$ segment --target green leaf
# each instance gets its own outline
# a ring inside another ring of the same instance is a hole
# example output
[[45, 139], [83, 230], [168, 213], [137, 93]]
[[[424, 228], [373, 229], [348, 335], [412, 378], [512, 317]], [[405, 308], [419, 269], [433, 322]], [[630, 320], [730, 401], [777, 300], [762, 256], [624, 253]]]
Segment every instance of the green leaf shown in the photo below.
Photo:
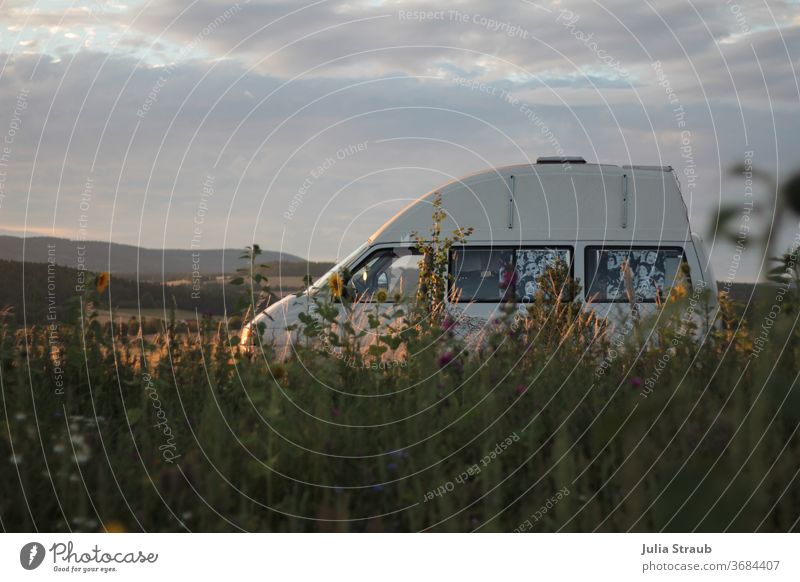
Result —
[[126, 416], [128, 424], [132, 425], [136, 423], [142, 416], [142, 410], [139, 408], [129, 408], [126, 412]]

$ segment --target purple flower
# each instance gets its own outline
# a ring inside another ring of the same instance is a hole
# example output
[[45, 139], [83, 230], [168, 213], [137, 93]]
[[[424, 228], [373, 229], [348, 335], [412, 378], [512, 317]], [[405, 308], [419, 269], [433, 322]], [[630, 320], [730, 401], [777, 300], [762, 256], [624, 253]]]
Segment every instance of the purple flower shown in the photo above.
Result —
[[524, 384], [518, 384], [515, 389], [515, 393], [518, 395], [524, 394], [526, 392], [527, 388]]
[[332, 416], [335, 418], [340, 416], [341, 412], [338, 408], [333, 408], [332, 411]]
[[446, 315], [442, 323], [442, 328], [443, 326], [444, 331], [448, 331], [452, 330], [455, 326], [456, 324], [456, 320], [455, 320], [448, 315]]
[[397, 465], [397, 464], [393, 462], [387, 464], [387, 468], [390, 472], [394, 472], [396, 471], [398, 466]]
[[637, 389], [642, 385], [642, 380], [641, 378], [637, 376], [638, 377], [631, 377], [630, 382], [633, 387]]
[[378, 484], [372, 486], [372, 490], [376, 492], [381, 492], [385, 489], [384, 488], [382, 485]]
[[438, 361], [438, 365], [440, 369], [445, 367], [451, 363], [455, 359], [455, 354], [449, 350], [444, 352], [439, 356]]

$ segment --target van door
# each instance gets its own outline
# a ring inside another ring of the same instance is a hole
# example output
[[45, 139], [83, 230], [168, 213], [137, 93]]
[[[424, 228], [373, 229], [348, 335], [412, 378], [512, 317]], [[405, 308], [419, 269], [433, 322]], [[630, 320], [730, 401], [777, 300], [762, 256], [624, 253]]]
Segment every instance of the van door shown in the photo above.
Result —
[[392, 313], [397, 303], [413, 300], [416, 295], [419, 279], [419, 262], [422, 256], [415, 248], [395, 246], [379, 248], [370, 253], [355, 265], [345, 285], [345, 301], [339, 303], [340, 322], [349, 321], [358, 332], [366, 331], [368, 336], [381, 331], [372, 329], [369, 324], [369, 314], [381, 317]]

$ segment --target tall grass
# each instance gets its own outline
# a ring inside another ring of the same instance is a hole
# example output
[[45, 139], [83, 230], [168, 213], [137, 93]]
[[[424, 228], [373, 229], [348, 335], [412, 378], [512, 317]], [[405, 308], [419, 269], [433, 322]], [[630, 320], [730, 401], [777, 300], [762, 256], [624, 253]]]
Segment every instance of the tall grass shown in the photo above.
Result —
[[638, 319], [609, 330], [587, 307], [561, 300], [560, 281], [519, 316], [510, 308], [475, 336], [465, 338], [448, 318], [425, 319], [426, 310], [400, 304], [384, 315], [371, 304], [353, 307], [342, 321], [336, 303], [324, 297], [310, 314], [289, 357], [281, 358], [273, 345], [247, 351], [237, 344], [236, 331], [205, 317], [191, 329], [173, 319], [159, 335], [134, 337], [98, 322], [88, 297], [75, 324], [52, 328], [39, 324], [20, 331], [0, 326], [0, 464], [0, 517], [5, 531], [141, 531], [516, 531], [797, 531], [800, 500], [798, 480], [800, 401], [795, 385], [798, 368], [797, 298], [790, 293], [764, 335], [768, 305], [748, 323], [724, 296], [717, 310], [704, 298], [674, 295], [665, 301], [654, 320]]

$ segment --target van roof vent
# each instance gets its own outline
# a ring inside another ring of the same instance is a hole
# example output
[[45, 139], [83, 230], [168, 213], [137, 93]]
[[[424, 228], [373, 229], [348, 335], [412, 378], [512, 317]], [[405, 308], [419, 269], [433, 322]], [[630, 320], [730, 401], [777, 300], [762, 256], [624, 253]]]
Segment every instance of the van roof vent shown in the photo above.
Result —
[[536, 163], [539, 164], [567, 164], [571, 163], [578, 164], [585, 164], [586, 162], [584, 158], [580, 156], [546, 156], [537, 158]]

